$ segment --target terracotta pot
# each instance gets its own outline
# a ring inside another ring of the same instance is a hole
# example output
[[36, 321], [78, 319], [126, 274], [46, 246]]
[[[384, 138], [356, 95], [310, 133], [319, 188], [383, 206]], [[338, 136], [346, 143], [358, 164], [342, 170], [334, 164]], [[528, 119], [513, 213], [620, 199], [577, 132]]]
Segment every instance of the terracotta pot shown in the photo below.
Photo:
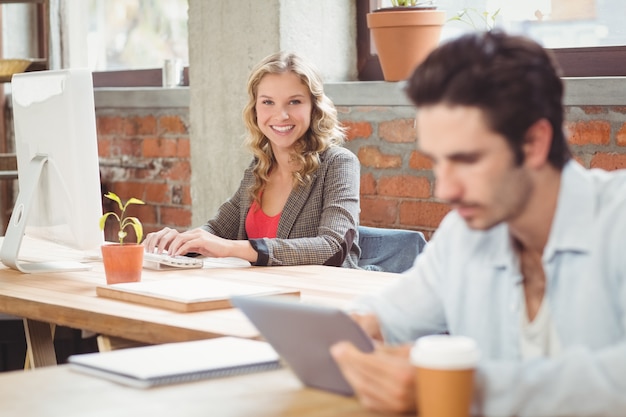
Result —
[[445, 11], [414, 8], [388, 8], [367, 14], [367, 23], [372, 35], [374, 44], [378, 54], [385, 81], [399, 81], [407, 79], [415, 69], [439, 43], [442, 27], [445, 22], [446, 16]]
[[136, 282], [141, 280], [141, 276], [143, 264], [143, 257], [144, 249], [143, 245], [137, 244], [127, 244], [121, 245], [116, 242], [111, 244], [103, 245], [101, 248], [107, 284], [112, 284], [126, 282]]

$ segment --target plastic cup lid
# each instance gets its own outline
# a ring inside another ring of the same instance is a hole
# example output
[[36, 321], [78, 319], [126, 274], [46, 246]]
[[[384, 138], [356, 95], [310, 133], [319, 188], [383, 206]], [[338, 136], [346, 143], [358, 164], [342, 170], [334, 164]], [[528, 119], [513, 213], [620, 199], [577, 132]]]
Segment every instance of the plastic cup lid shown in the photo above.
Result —
[[465, 369], [475, 367], [478, 362], [480, 357], [480, 353], [476, 343], [473, 339], [463, 336], [435, 335], [421, 337], [417, 340], [411, 350], [411, 361], [415, 366], [438, 369]]

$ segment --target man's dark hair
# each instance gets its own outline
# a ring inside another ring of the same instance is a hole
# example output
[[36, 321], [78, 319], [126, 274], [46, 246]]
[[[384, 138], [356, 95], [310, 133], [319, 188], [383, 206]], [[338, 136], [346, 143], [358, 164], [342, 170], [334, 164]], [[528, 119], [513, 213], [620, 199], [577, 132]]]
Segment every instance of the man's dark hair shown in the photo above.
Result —
[[554, 167], [561, 169], [571, 156], [563, 130], [563, 86], [558, 65], [552, 55], [537, 43], [525, 37], [508, 35], [501, 30], [465, 35], [443, 44], [431, 53], [424, 62], [415, 69], [406, 86], [407, 95], [417, 107], [439, 104], [471, 106], [480, 108], [484, 113], [489, 127], [506, 138], [514, 153], [518, 164], [523, 163], [524, 155], [522, 148], [528, 128], [542, 117], [549, 121], [553, 129], [553, 137], [548, 159]]

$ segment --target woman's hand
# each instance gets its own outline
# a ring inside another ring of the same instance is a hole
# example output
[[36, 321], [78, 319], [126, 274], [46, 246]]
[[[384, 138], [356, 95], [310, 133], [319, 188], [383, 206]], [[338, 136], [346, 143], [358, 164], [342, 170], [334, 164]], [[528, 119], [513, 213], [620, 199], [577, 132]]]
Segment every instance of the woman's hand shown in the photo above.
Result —
[[194, 252], [209, 257], [236, 257], [248, 260], [253, 263], [257, 261], [258, 255], [247, 240], [231, 240], [222, 238], [212, 234], [200, 228], [193, 229], [183, 232], [179, 232], [173, 229], [165, 228], [158, 232], [154, 232], [147, 235], [144, 241], [144, 245], [147, 251], [156, 251], [158, 254], [165, 250], [170, 255], [174, 256], [183, 255], [190, 252]]
[[152, 253], [161, 253], [165, 251], [168, 251], [171, 243], [180, 233], [176, 230], [167, 227], [157, 232], [153, 232], [146, 235], [143, 242], [146, 251]]
[[384, 346], [377, 346], [373, 353], [363, 353], [348, 342], [341, 342], [331, 347], [331, 354], [339, 366], [344, 376], [353, 388], [360, 402], [369, 409], [386, 412], [403, 413], [416, 410], [415, 375], [415, 370], [409, 361], [410, 345], [406, 345], [394, 347]]

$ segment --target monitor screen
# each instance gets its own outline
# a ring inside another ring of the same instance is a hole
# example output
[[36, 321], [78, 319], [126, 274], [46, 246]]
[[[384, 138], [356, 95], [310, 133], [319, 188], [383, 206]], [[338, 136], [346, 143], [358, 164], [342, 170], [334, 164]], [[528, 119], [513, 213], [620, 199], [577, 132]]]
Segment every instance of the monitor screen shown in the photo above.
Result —
[[99, 170], [92, 75], [88, 69], [70, 69], [66, 70], [31, 72], [13, 75], [11, 86], [16, 152], [17, 156], [19, 192], [0, 252], [1, 261], [8, 266], [24, 272], [38, 272], [89, 268], [84, 264], [75, 264], [56, 257], [44, 262], [21, 262], [19, 254], [24, 236], [50, 241], [70, 248], [97, 253], [104, 240], [103, 233], [99, 228], [99, 219], [102, 214], [102, 201]]

